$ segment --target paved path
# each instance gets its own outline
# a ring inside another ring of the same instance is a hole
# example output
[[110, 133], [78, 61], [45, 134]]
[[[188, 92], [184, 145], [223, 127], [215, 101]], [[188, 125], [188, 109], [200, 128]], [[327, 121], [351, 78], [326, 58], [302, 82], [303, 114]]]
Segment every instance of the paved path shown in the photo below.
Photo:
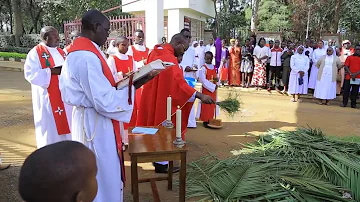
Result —
[[10, 61], [0, 61], [0, 70], [17, 71], [23, 71], [23, 69], [24, 63], [20, 62]]

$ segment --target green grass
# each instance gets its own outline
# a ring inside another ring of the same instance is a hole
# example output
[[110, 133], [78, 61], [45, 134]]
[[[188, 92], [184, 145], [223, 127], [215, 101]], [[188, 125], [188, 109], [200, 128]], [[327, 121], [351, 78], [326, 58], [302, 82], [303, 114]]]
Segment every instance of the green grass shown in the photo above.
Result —
[[0, 52], [0, 57], [5, 58], [13, 58], [22, 59], [26, 59], [27, 54], [18, 53], [10, 52]]

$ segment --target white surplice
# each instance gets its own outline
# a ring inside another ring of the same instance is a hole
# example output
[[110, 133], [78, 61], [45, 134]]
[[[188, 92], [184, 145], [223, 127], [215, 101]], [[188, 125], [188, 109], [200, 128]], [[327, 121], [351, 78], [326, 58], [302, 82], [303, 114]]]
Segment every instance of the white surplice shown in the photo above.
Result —
[[[211, 92], [214, 92], [216, 89], [216, 84], [206, 79], [206, 69], [203, 65], [199, 71], [199, 81], [202, 85], [201, 91], [199, 92], [202, 92], [202, 89], [205, 88]], [[199, 101], [198, 104], [197, 112], [196, 114], [196, 118], [200, 118], [201, 110], [201, 101]], [[219, 107], [220, 106], [216, 105], [216, 115], [217, 117], [220, 113]], [[212, 64], [206, 64], [208, 68], [212, 70], [214, 69], [214, 65]], [[216, 103], [218, 100], [218, 96], [216, 96]]]
[[[77, 51], [69, 54], [65, 61], [60, 78], [60, 87], [63, 101], [71, 105], [75, 106], [73, 111], [72, 138], [75, 141], [81, 142], [94, 152], [96, 156], [98, 169], [97, 177], [98, 185], [98, 192], [94, 202], [123, 202], [123, 184], [121, 180], [121, 172], [120, 163], [117, 151], [114, 131], [111, 119], [117, 120], [123, 122], [129, 122], [132, 114], [133, 106], [128, 104], [128, 88], [124, 88], [119, 90], [112, 86], [104, 74], [102, 69], [102, 65], [99, 59], [94, 53], [87, 51]], [[104, 55], [97, 44], [92, 43], [102, 55], [104, 59], [106, 59]], [[132, 93], [132, 100], [134, 101], [134, 93]], [[136, 92], [133, 86], [132, 92]]]
[[[111, 71], [114, 76], [115, 81], [116, 83], [119, 82], [120, 79], [119, 79], [117, 70], [114, 58], [113, 57], [109, 57], [107, 60], [107, 63]], [[122, 136], [123, 143], [127, 145], [128, 145], [128, 130], [124, 130], [124, 126], [123, 122], [120, 122], [120, 132]], [[119, 52], [114, 55], [117, 57], [121, 60], [128, 60], [128, 55], [123, 54]], [[136, 66], [134, 59], [133, 61], [133, 67], [132, 71], [136, 71], [137, 69], [137, 64]], [[123, 72], [122, 75], [124, 75], [128, 72]]]
[[[138, 51], [144, 52], [146, 51], [146, 47], [144, 45], [134, 44], [133, 47]], [[143, 67], [145, 65], [143, 61], [136, 62], [135, 60], [136, 67], [139, 68]], [[125, 54], [128, 55], [133, 56], [133, 51], [131, 45], [128, 49], [127, 53]], [[148, 54], [150, 54], [151, 50], [149, 50]]]
[[199, 68], [203, 65], [205, 64], [205, 48], [206, 50], [205, 46], [200, 46], [200, 44], [197, 48], [196, 46], [195, 53], [195, 61], [197, 65]]
[[[51, 144], [61, 141], [67, 140], [71, 140], [71, 134], [58, 135], [52, 108], [50, 102], [48, 94], [48, 88], [50, 83], [51, 77], [51, 72], [50, 68], [43, 69], [41, 65], [37, 51], [35, 46], [27, 55], [26, 61], [24, 65], [24, 75], [26, 80], [31, 84], [33, 109], [35, 129], [37, 147], [40, 148], [45, 146]], [[46, 47], [50, 54], [53, 58], [55, 66], [59, 66], [64, 63], [64, 59], [62, 55], [58, 52], [57, 48], [49, 47], [42, 43]], [[70, 128], [71, 130], [71, 122], [72, 106], [67, 105], [64, 103], [65, 110], [68, 122]]]
[[[193, 64], [196, 64], [195, 55], [195, 48], [191, 47], [184, 53], [183, 58], [180, 64], [184, 72], [184, 77], [188, 77], [196, 79], [198, 78], [198, 72], [200, 71], [192, 72], [185, 72], [185, 69], [187, 66], [192, 68]], [[197, 125], [196, 124], [195, 112], [194, 105], [193, 105], [190, 113], [187, 127], [194, 128], [196, 128]], [[198, 68], [200, 68], [199, 66]]]

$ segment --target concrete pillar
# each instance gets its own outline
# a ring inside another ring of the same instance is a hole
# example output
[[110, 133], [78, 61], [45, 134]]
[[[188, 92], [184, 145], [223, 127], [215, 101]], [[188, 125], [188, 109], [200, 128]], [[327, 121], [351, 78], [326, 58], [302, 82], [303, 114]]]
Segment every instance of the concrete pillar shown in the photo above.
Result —
[[157, 44], [161, 43], [161, 39], [164, 35], [164, 0], [147, 0], [143, 2], [146, 4], [145, 10], [146, 36], [145, 35], [146, 41], [146, 46], [150, 48], [151, 49]]
[[168, 41], [170, 41], [172, 37], [173, 36], [181, 31], [184, 27], [184, 14], [182, 10], [180, 9], [170, 9], [172, 10], [168, 10]]

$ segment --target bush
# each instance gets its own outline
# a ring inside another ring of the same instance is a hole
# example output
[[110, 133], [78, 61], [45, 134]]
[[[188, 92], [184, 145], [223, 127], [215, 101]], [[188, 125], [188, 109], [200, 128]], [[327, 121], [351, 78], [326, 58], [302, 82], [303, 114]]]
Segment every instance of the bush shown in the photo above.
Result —
[[13, 35], [0, 35], [0, 47], [16, 46], [15, 45], [15, 36]]
[[9, 52], [22, 53], [26, 54], [32, 49], [30, 48], [18, 47], [12, 46], [14, 47], [0, 47], [0, 52]]
[[40, 35], [38, 34], [27, 34], [29, 35], [24, 35], [20, 38], [21, 46], [22, 47], [31, 48], [35, 46], [41, 42]]
[[5, 58], [9, 58], [22, 59], [26, 59], [27, 54], [18, 53], [10, 52], [0, 52], [0, 57]]

